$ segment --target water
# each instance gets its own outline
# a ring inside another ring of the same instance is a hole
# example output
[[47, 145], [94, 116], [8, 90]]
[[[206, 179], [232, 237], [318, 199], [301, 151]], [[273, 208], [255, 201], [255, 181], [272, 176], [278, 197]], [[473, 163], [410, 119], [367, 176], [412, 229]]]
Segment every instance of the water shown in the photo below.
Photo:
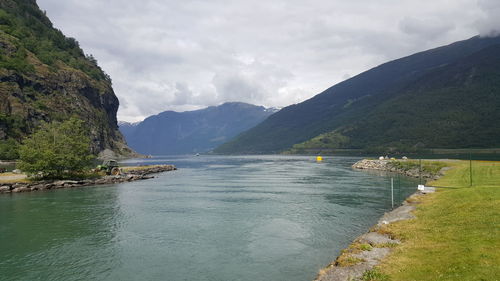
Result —
[[[357, 171], [349, 168], [358, 158], [341, 157], [327, 158], [321, 163], [315, 163], [313, 157], [277, 156], [249, 156], [241, 157], [193, 156], [129, 161], [125, 164], [169, 162], [179, 167], [177, 171], [160, 174], [154, 179], [114, 185], [7, 195], [0, 196], [0, 280], [243, 280], [312, 280], [320, 268], [325, 266], [358, 235], [366, 231], [390, 206], [390, 176]], [[396, 199], [401, 200], [415, 189], [416, 181], [401, 177], [396, 183]]]

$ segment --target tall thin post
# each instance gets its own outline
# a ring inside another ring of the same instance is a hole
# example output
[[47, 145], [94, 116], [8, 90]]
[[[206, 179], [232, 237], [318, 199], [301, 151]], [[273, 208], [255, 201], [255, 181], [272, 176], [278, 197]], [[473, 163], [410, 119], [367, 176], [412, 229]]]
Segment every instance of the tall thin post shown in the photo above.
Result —
[[419, 184], [422, 184], [422, 161], [423, 160], [419, 159]]
[[391, 178], [391, 204], [393, 210], [394, 208], [394, 181], [392, 177]]
[[402, 201], [401, 188], [401, 181], [400, 174], [398, 174], [398, 202]]
[[472, 158], [471, 153], [469, 153], [470, 163], [470, 174], [469, 172], [470, 176], [470, 186], [471, 188], [473, 184], [472, 169]]

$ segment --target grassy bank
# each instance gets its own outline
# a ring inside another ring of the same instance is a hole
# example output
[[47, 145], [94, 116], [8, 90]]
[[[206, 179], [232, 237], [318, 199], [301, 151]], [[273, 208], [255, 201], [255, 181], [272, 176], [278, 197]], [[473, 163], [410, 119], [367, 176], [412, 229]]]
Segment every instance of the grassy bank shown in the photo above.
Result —
[[22, 174], [17, 174], [9, 172], [5, 172], [7, 173], [0, 173], [0, 184], [5, 183], [26, 182], [28, 182], [26, 175]]
[[469, 161], [454, 161], [448, 163], [453, 169], [449, 170], [444, 177], [429, 185], [446, 187], [433, 194], [423, 196], [418, 199], [420, 203], [415, 212], [417, 219], [399, 222], [388, 225], [384, 231], [390, 232], [394, 237], [401, 239], [403, 243], [373, 271], [365, 274], [365, 280], [403, 280], [407, 281], [416, 280], [500, 280], [500, 162], [473, 161], [473, 187], [470, 187]]

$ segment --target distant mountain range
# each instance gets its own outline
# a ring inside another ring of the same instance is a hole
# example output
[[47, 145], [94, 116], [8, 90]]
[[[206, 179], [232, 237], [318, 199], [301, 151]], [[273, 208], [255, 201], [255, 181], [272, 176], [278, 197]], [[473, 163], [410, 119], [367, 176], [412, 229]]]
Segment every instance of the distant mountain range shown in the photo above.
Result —
[[215, 153], [276, 153], [286, 151], [298, 153], [340, 149], [358, 149], [366, 151], [394, 151], [409, 152], [423, 148], [471, 148], [500, 147], [500, 71], [500, 37], [474, 37], [469, 39], [388, 62], [335, 85], [305, 102], [287, 107], [274, 114], [255, 127], [241, 134], [233, 140], [218, 147]]
[[263, 107], [244, 103], [232, 102], [199, 110], [182, 112], [166, 111], [156, 115], [148, 117], [144, 121], [136, 123], [119, 122], [119, 128], [131, 148], [142, 154], [161, 155], [190, 154], [207, 152], [234, 137], [238, 134], [256, 125], [278, 110], [273, 108], [268, 109]]

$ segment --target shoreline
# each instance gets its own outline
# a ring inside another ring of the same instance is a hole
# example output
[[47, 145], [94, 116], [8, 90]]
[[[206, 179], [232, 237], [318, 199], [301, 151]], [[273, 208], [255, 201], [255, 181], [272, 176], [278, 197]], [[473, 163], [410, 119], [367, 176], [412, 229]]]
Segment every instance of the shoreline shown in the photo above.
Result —
[[[445, 167], [433, 172], [425, 170], [426, 166], [423, 162], [423, 169], [417, 164], [416, 160], [402, 160], [387, 160], [389, 159], [379, 160], [363, 159], [352, 165], [352, 168], [362, 170], [364, 169], [369, 170], [376, 170], [401, 174], [405, 176], [416, 178], [422, 177], [420, 178], [427, 180], [436, 180], [443, 176], [445, 171], [447, 170]], [[424, 160], [429, 161], [437, 162], [439, 160]]]
[[40, 191], [67, 188], [85, 187], [120, 183], [155, 178], [151, 174], [177, 170], [177, 168], [173, 165], [154, 165], [156, 166], [142, 168], [140, 167], [128, 170], [122, 174], [114, 176], [109, 175], [94, 179], [74, 180], [51, 180], [45, 181], [23, 182], [4, 183], [0, 182], [0, 194], [9, 194], [16, 193]]
[[[402, 205], [392, 210], [385, 213], [368, 231], [354, 239], [349, 246], [341, 251], [337, 258], [321, 270], [313, 281], [343, 281], [360, 280], [366, 272], [370, 271], [381, 262], [381, 260], [391, 253], [393, 249], [402, 243], [400, 240], [396, 239], [390, 234], [384, 231], [384, 226], [400, 221], [415, 219], [413, 213], [418, 203], [418, 198], [427, 194], [435, 192], [434, 188], [421, 191], [418, 190], [409, 196], [403, 201]], [[419, 174], [415, 174], [415, 170], [407, 170], [395, 168], [388, 164], [391, 160], [373, 160], [363, 159], [352, 165], [352, 168], [361, 170], [365, 169], [399, 173], [411, 177], [419, 177]], [[430, 179], [435, 180], [444, 175], [443, 172], [448, 169], [444, 166], [437, 174], [427, 173], [425, 177], [426, 181]]]

